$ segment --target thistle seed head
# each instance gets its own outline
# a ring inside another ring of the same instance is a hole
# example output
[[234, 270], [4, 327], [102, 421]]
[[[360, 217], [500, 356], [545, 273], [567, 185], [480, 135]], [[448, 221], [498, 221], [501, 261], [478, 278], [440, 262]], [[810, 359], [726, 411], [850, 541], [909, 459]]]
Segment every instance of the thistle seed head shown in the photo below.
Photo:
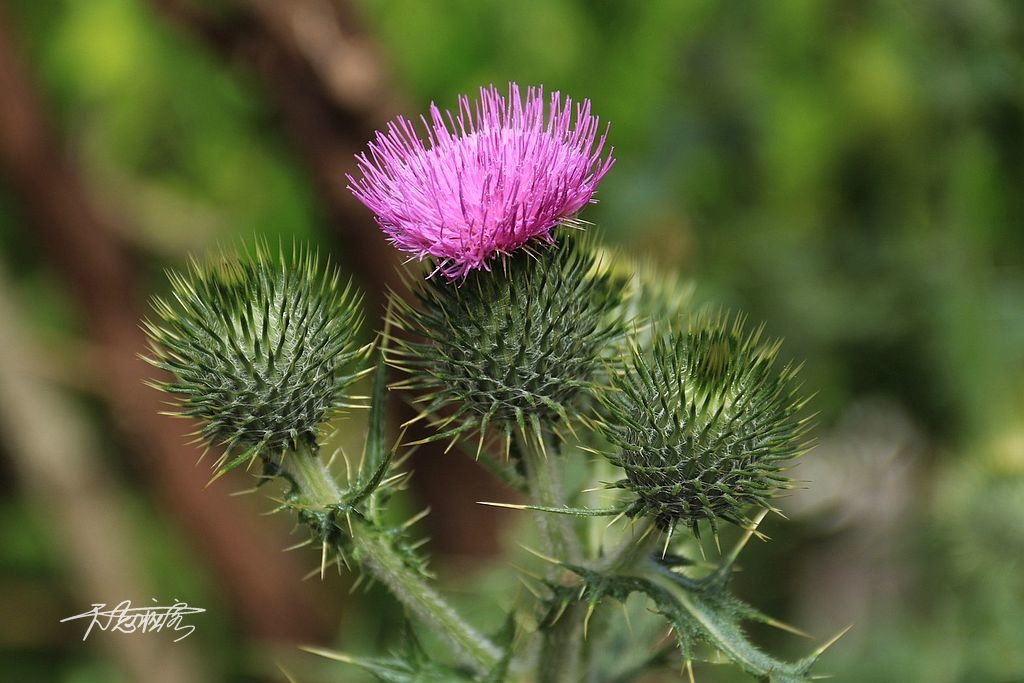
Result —
[[805, 401], [797, 396], [796, 368], [788, 366], [777, 373], [772, 370], [780, 343], [761, 343], [762, 329], [746, 334], [741, 317], [731, 322], [723, 315], [697, 315], [686, 330], [656, 335], [649, 349], [636, 348], [625, 372], [613, 379], [614, 390], [605, 396], [600, 429], [616, 450], [610, 460], [625, 470], [625, 478], [613, 485], [637, 494], [629, 514], [653, 517], [660, 528], [670, 531], [682, 522], [696, 530], [700, 521], [708, 520], [714, 529], [718, 518], [744, 526], [748, 521], [743, 510], [751, 506], [767, 507], [778, 490], [790, 487], [784, 464], [806, 450], [805, 436], [810, 422], [797, 416]]
[[411, 375], [401, 386], [420, 392], [425, 414], [440, 416], [443, 427], [437, 438], [448, 438], [476, 428], [482, 439], [490, 424], [501, 425], [507, 435], [513, 427], [564, 421], [598, 380], [608, 348], [622, 332], [618, 293], [609, 284], [607, 271], [597, 267], [597, 257], [590, 238], [566, 234], [557, 246], [540, 246], [536, 253], [521, 251], [505, 259], [503, 268], [490, 272], [472, 271], [459, 286], [432, 278], [415, 285], [419, 306], [410, 306], [395, 299], [391, 314], [393, 324], [408, 334], [396, 343], [391, 362]]
[[152, 300], [156, 319], [143, 322], [151, 343], [150, 363], [173, 374], [174, 380], [154, 382], [154, 386], [177, 397], [179, 414], [201, 420], [200, 438], [209, 445], [226, 445], [224, 463], [229, 455], [245, 456], [269, 458], [302, 445], [315, 447], [319, 430], [334, 412], [349, 405], [345, 390], [361, 372], [368, 348], [359, 346], [360, 302], [350, 283], [340, 289], [337, 271], [319, 269], [315, 254], [300, 250], [289, 263], [283, 252], [275, 259], [265, 245], [257, 245], [253, 254], [240, 258], [230, 256], [207, 266], [194, 261], [186, 272], [170, 272], [171, 296]]

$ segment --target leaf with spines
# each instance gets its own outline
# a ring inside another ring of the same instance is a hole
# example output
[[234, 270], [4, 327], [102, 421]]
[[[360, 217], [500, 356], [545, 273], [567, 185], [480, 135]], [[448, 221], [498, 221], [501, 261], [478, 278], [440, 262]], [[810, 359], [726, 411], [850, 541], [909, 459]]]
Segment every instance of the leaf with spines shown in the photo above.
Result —
[[[708, 646], [741, 669], [761, 680], [773, 683], [808, 683], [813, 679], [810, 672], [820, 656], [842, 633], [827, 642], [810, 655], [796, 662], [779, 660], [767, 654], [748, 639], [742, 627], [744, 621], [758, 621], [790, 631], [794, 630], [765, 615], [729, 593], [729, 582], [735, 561], [742, 547], [753, 533], [752, 528], [717, 570], [703, 578], [692, 578], [683, 573], [692, 566], [686, 558], [670, 555], [662, 557], [651, 556], [627, 573], [603, 573], [587, 567], [565, 563], [559, 563], [583, 579], [583, 587], [554, 587], [555, 593], [562, 592], [562, 600], [584, 600], [592, 606], [610, 598], [624, 603], [631, 593], [641, 593], [652, 601], [655, 612], [663, 616], [671, 626], [679, 649], [687, 662], [698, 659], [699, 646]], [[554, 603], [552, 610], [565, 609]]]
[[150, 363], [172, 374], [174, 379], [152, 383], [178, 399], [178, 414], [201, 420], [200, 437], [208, 446], [224, 445], [223, 471], [257, 456], [269, 461], [301, 446], [316, 448], [319, 431], [334, 413], [352, 405], [346, 390], [363, 372], [369, 346], [359, 345], [359, 330], [362, 318], [359, 299], [350, 283], [341, 288], [337, 271], [319, 269], [315, 253], [299, 248], [290, 261], [281, 250], [276, 260], [266, 245], [258, 243], [249, 255], [225, 257], [208, 265], [193, 261], [186, 273], [170, 272], [171, 296], [152, 300], [156, 319], [143, 322], [151, 343]]
[[404, 622], [402, 646], [387, 657], [374, 658], [353, 656], [320, 648], [304, 647], [306, 651], [323, 657], [357, 666], [369, 672], [383, 683], [506, 683], [511, 658], [514, 632], [514, 621], [510, 618], [494, 640], [502, 646], [502, 655], [492, 670], [480, 675], [436, 661], [424, 649], [409, 622]]
[[411, 375], [397, 386], [417, 392], [423, 415], [436, 418], [439, 432], [428, 440], [456, 439], [470, 430], [478, 431], [481, 445], [490, 426], [503, 430], [507, 441], [515, 428], [525, 431], [539, 424], [566, 423], [583, 398], [596, 387], [610, 346], [623, 332], [621, 317], [617, 315], [620, 295], [609, 284], [609, 275], [598, 267], [598, 256], [589, 237], [565, 233], [554, 246], [541, 245], [533, 252], [524, 249], [503, 259], [501, 270], [470, 272], [459, 285], [434, 279], [419, 283], [414, 289], [420, 305], [413, 306], [393, 298], [390, 323], [405, 334], [398, 337], [388, 362]]
[[306, 647], [306, 651], [326, 658], [360, 667], [383, 683], [473, 683], [480, 680], [467, 670], [457, 669], [432, 659], [421, 645], [410, 624], [405, 622], [402, 648], [393, 651], [388, 657], [360, 657], [318, 648]]
[[[362, 461], [359, 468], [328, 501], [322, 496], [312, 502], [295, 466], [302, 460], [296, 457], [277, 466], [270, 462], [263, 477], [278, 476], [287, 483], [288, 489], [279, 501], [278, 511], [289, 510], [309, 529], [312, 542], [321, 546], [321, 562], [315, 573], [323, 573], [326, 566], [334, 564], [351, 567], [363, 559], [353, 541], [355, 528], [363, 535], [374, 535], [386, 543], [408, 569], [422, 577], [430, 577], [427, 559], [419, 552], [426, 539], [410, 539], [410, 529], [427, 515], [425, 510], [400, 523], [387, 519], [383, 513], [391, 496], [406, 485], [410, 472], [399, 471], [402, 459], [394, 459], [395, 450], [386, 446], [385, 429], [387, 375], [382, 353], [378, 356], [370, 401], [367, 433]], [[316, 457], [315, 453], [302, 453], [303, 458]]]
[[786, 462], [806, 451], [809, 419], [797, 417], [806, 401], [797, 395], [796, 368], [787, 366], [777, 373], [772, 370], [780, 343], [763, 343], [761, 329], [748, 333], [740, 316], [731, 321], [724, 316], [703, 314], [693, 317], [687, 330], [657, 334], [649, 349], [636, 347], [627, 370], [613, 378], [615, 391], [605, 393], [598, 428], [615, 449], [608, 458], [624, 470], [626, 477], [612, 485], [636, 494], [628, 515], [653, 517], [660, 528], [672, 532], [678, 524], [689, 525], [696, 534], [702, 521], [708, 521], [714, 531], [719, 518], [743, 526], [749, 523], [744, 511], [749, 507], [770, 507], [770, 498], [791, 484], [785, 474]]

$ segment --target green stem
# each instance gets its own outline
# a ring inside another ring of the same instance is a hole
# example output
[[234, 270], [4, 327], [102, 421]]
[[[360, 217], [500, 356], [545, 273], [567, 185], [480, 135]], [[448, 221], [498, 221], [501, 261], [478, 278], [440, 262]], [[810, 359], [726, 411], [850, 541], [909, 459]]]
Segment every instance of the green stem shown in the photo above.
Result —
[[[392, 592], [397, 599], [413, 614], [450, 642], [453, 648], [479, 672], [486, 673], [496, 668], [502, 656], [499, 648], [462, 619], [437, 591], [406, 565], [402, 558], [386, 539], [380, 537], [379, 532], [353, 516], [353, 532], [351, 538], [355, 553], [365, 569]], [[306, 504], [316, 507], [324, 507], [341, 502], [343, 494], [323, 460], [307, 448], [286, 454], [283, 465], [296, 484]]]
[[575, 683], [580, 680], [579, 670], [581, 665], [583, 646], [583, 623], [586, 613], [586, 606], [579, 602], [573, 602], [563, 612], [556, 623], [545, 631], [538, 663], [537, 679], [538, 683]]
[[[578, 681], [582, 650], [584, 606], [573, 602], [560, 616], [556, 622], [545, 630], [538, 664], [537, 683], [565, 683]], [[538, 433], [536, 443], [521, 431], [515, 434], [518, 450], [523, 460], [530, 497], [535, 504], [546, 507], [564, 508], [567, 504], [561, 480], [561, 465], [547, 436]], [[580, 562], [583, 554], [580, 541], [573, 527], [571, 516], [553, 513], [537, 512], [536, 517], [545, 552], [555, 559], [568, 562]], [[555, 564], [548, 571], [548, 581], [556, 582], [576, 580]]]
[[[561, 479], [561, 463], [557, 460], [553, 445], [546, 435], [537, 437], [544, 443], [533, 441], [519, 430], [515, 434], [517, 448], [523, 460], [529, 494], [533, 503], [543, 507], [563, 508], [567, 506]], [[537, 512], [535, 516], [541, 534], [544, 552], [559, 560], [571, 562], [579, 562], [583, 554], [579, 539], [573, 528], [571, 515]]]
[[[660, 537], [651, 518], [645, 517], [634, 522], [615, 548], [595, 563], [595, 569], [605, 575], [628, 574], [657, 550]], [[600, 665], [611, 630], [612, 623], [610, 606], [602, 603], [591, 617], [586, 645], [586, 655], [588, 662], [588, 681], [601, 680], [602, 673]]]

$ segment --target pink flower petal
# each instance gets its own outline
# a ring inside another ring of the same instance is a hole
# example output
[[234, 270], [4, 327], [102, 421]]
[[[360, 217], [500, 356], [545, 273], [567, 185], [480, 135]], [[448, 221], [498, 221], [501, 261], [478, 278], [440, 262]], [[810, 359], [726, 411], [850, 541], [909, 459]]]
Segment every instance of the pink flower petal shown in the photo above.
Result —
[[593, 197], [596, 187], [613, 163], [610, 150], [602, 159], [607, 130], [599, 138], [599, 119], [591, 114], [589, 99], [578, 104], [553, 92], [545, 111], [543, 87], [528, 88], [524, 102], [518, 85], [511, 82], [506, 99], [493, 87], [481, 88], [478, 102], [461, 95], [457, 114], [431, 106], [429, 118], [421, 117], [426, 133], [426, 141], [417, 132], [413, 123], [401, 116], [388, 124], [386, 132], [378, 132], [367, 153], [356, 156], [361, 179], [348, 176], [350, 191], [375, 214], [377, 222], [395, 246], [422, 259], [429, 256], [437, 260], [438, 270], [453, 280], [477, 268], [489, 269], [489, 259], [508, 254], [534, 239], [550, 240], [551, 229], [572, 219]]

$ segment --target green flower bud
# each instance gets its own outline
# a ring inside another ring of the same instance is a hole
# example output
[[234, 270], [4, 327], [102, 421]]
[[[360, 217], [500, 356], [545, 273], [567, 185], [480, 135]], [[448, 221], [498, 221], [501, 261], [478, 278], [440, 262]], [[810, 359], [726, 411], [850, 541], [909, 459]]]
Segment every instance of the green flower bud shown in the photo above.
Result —
[[746, 335], [741, 317], [731, 323], [722, 316], [695, 316], [687, 333], [675, 331], [656, 336], [649, 351], [636, 347], [628, 370], [614, 379], [615, 390], [605, 396], [600, 430], [617, 450], [609, 459], [625, 471], [626, 478], [612, 485], [637, 494], [628, 514], [652, 516], [660, 528], [671, 531], [682, 522], [697, 532], [699, 521], [708, 520], [715, 529], [717, 518], [746, 525], [745, 508], [752, 506], [769, 507], [769, 498], [791, 485], [784, 473], [786, 461], [804, 452], [808, 420], [796, 418], [805, 401], [796, 396], [795, 368], [789, 365], [776, 374], [772, 368], [780, 343], [761, 344], [762, 329]]
[[368, 347], [358, 345], [358, 333], [362, 318], [359, 299], [350, 283], [340, 290], [337, 271], [320, 271], [315, 254], [300, 250], [289, 264], [282, 253], [276, 260], [259, 244], [250, 258], [226, 258], [217, 264], [201, 265], [194, 260], [186, 273], [169, 273], [172, 290], [170, 298], [155, 298], [152, 305], [158, 320], [143, 323], [151, 342], [150, 364], [174, 374], [175, 380], [153, 385], [179, 398], [179, 415], [197, 418], [203, 423], [199, 434], [207, 444], [227, 447], [219, 466], [231, 455], [237, 456], [228, 468], [256, 456], [269, 460], [285, 451], [304, 446], [315, 448], [320, 428], [335, 411], [349, 406], [345, 389], [359, 376]]
[[687, 315], [691, 308], [695, 286], [693, 282], [670, 270], [664, 270], [649, 258], [621, 259], [614, 276], [614, 283], [621, 291], [621, 308], [623, 318], [634, 322], [628, 339], [624, 339], [623, 354], [628, 356], [630, 347], [650, 348], [655, 333], [654, 326], [655, 321], [682, 319]]
[[559, 244], [532, 252], [521, 250], [503, 260], [501, 271], [471, 271], [460, 284], [431, 278], [416, 285], [417, 308], [394, 299], [391, 322], [409, 334], [398, 340], [391, 362], [412, 375], [402, 386], [419, 392], [425, 415], [442, 415], [439, 438], [455, 438], [473, 428], [480, 432], [481, 443], [490, 424], [500, 425], [508, 438], [514, 426], [534, 428], [568, 420], [570, 413], [596, 384], [610, 343], [623, 332], [618, 314], [619, 294], [609, 283], [609, 275], [598, 267], [598, 258], [590, 240], [567, 234]]

